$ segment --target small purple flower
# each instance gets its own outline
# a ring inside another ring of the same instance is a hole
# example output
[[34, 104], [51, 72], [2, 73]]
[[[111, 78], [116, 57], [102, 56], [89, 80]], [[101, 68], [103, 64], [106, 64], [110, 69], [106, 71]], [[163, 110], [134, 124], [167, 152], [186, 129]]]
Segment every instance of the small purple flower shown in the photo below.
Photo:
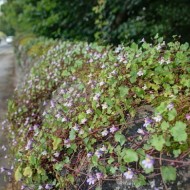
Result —
[[190, 113], [187, 113], [189, 114], [185, 114], [187, 115], [185, 116], [188, 121], [190, 120]]
[[169, 111], [173, 109], [174, 108], [174, 104], [172, 103], [171, 103], [167, 105], [167, 108]]
[[108, 135], [108, 132], [106, 128], [105, 130], [101, 132], [101, 133], [103, 137]]
[[51, 104], [50, 108], [54, 108], [55, 106], [55, 104], [51, 99], [50, 104]]
[[4, 146], [6, 145], [2, 145], [2, 150], [5, 151], [8, 149]]
[[48, 184], [46, 184], [45, 187], [45, 189], [50, 190], [48, 189], [52, 189], [52, 185]]
[[134, 173], [130, 170], [132, 169], [127, 169], [129, 170], [122, 175], [124, 175], [126, 179], [132, 179], [134, 175]]
[[110, 129], [111, 134], [112, 133], [114, 133], [119, 129], [113, 125]]
[[79, 126], [80, 125], [76, 124], [75, 125], [73, 128], [75, 131], [79, 131]]
[[142, 76], [144, 74], [142, 70], [139, 70], [137, 73], [138, 76]]
[[84, 130], [82, 129], [80, 129], [79, 133], [80, 135], [84, 134]]
[[1, 167], [0, 169], [2, 174], [5, 170], [4, 167]]
[[97, 150], [95, 153], [95, 154], [99, 159], [103, 154], [104, 152], [100, 150]]
[[162, 116], [160, 114], [154, 117], [153, 118], [156, 122], [160, 122], [162, 120]]
[[24, 185], [23, 185], [21, 186], [21, 190], [23, 190], [27, 187]]
[[97, 180], [101, 180], [103, 178], [103, 174], [99, 172], [95, 174], [97, 175], [96, 176]]
[[99, 149], [104, 152], [107, 150], [105, 146], [104, 145]]
[[8, 176], [11, 176], [12, 174], [9, 170], [7, 173]]
[[28, 150], [32, 148], [32, 142], [34, 141], [30, 140], [27, 142], [26, 148], [25, 146], [25, 150]]
[[90, 186], [91, 185], [95, 184], [96, 180], [96, 178], [91, 175], [90, 175], [88, 179], [87, 178], [87, 182]]
[[142, 163], [143, 167], [147, 169], [151, 169], [153, 167], [154, 161], [154, 160], [151, 156], [147, 155], [146, 156], [145, 160], [142, 161]]
[[139, 128], [137, 131], [137, 133], [144, 135], [145, 134], [144, 130]]
[[103, 105], [102, 103], [102, 108], [103, 110], [108, 108], [108, 106], [105, 102]]
[[56, 157], [59, 157], [60, 153], [58, 152], [54, 153], [55, 158]]
[[64, 140], [64, 143], [67, 148], [69, 148], [71, 146], [70, 141], [71, 140], [68, 139]]
[[38, 188], [38, 190], [42, 190], [43, 188], [44, 187], [40, 185]]
[[88, 119], [84, 118], [81, 120], [81, 124], [85, 124], [87, 120]]
[[67, 120], [66, 116], [65, 118], [64, 116], [61, 121], [64, 122], [68, 121]]
[[47, 156], [47, 151], [44, 150], [44, 151], [40, 153], [45, 156], [46, 154]]
[[92, 113], [92, 111], [93, 110], [89, 109], [87, 110], [86, 111], [87, 115], [88, 114]]
[[142, 125], [145, 127], [146, 127], [152, 123], [153, 122], [152, 119], [148, 118], [144, 118], [146, 119], [144, 121], [146, 122]]
[[102, 81], [98, 84], [101, 86], [102, 86], [106, 83]]
[[92, 157], [93, 154], [90, 152], [88, 153], [87, 154], [88, 159], [89, 158]]

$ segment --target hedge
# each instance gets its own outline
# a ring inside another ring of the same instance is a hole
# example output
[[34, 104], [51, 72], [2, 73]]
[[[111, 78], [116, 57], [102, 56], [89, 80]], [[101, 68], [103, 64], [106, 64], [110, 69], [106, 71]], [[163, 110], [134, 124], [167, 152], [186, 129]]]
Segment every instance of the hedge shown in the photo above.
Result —
[[[188, 159], [190, 147], [190, 51], [188, 43], [182, 44], [176, 41], [165, 44], [164, 40], [156, 36], [154, 44], [149, 44], [144, 41], [139, 44], [133, 43], [126, 47], [120, 45], [115, 48], [108, 46], [103, 46], [93, 43], [89, 44], [84, 42], [74, 43], [68, 41], [62, 42], [55, 41], [49, 46], [37, 46], [32, 39], [17, 48], [17, 52], [22, 51], [25, 55], [18, 53], [18, 58], [22, 60], [23, 56], [34, 62], [33, 66], [30, 70], [21, 88], [16, 91], [13, 99], [9, 101], [8, 121], [11, 134], [12, 149], [15, 154], [15, 172], [14, 176], [17, 181], [22, 181], [25, 187], [33, 189], [106, 189], [104, 185], [109, 181], [121, 180], [131, 184], [131, 189], [148, 185], [151, 175], [155, 180], [159, 175], [163, 181], [162, 185], [171, 185], [170, 182], [175, 181], [180, 169], [189, 165]], [[35, 49], [35, 54], [30, 55], [30, 51]], [[43, 55], [39, 55], [44, 48]]]

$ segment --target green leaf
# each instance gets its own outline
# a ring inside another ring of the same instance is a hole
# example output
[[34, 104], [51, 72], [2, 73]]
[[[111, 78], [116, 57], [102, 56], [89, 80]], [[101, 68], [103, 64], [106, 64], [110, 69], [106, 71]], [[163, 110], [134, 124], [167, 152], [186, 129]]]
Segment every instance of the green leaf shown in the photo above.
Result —
[[114, 174], [116, 173], [117, 167], [111, 167], [110, 170], [111, 173]]
[[53, 150], [56, 150], [62, 141], [62, 139], [57, 137], [53, 137]]
[[170, 121], [174, 120], [177, 115], [177, 113], [176, 109], [173, 108], [172, 110], [168, 112], [168, 120]]
[[175, 168], [171, 166], [163, 166], [162, 165], [161, 170], [162, 177], [165, 182], [169, 181], [173, 181], [176, 180], [176, 168]]
[[161, 123], [161, 128], [164, 132], [165, 131], [170, 127], [168, 122], [164, 121]]
[[127, 149], [123, 152], [125, 152], [125, 154], [123, 158], [126, 163], [135, 162], [139, 161], [138, 160], [138, 156], [136, 152], [132, 149]]
[[32, 154], [29, 158], [30, 164], [32, 165], [36, 165], [37, 161], [37, 158], [34, 156]]
[[115, 136], [115, 141], [118, 142], [120, 142], [121, 146], [126, 142], [126, 139], [124, 135], [119, 132], [115, 133], [115, 134], [114, 138]]
[[163, 102], [157, 107], [156, 108], [156, 112], [160, 113], [161, 115], [165, 110], [166, 112], [167, 106], [168, 105], [164, 102]]
[[179, 156], [181, 154], [181, 150], [179, 149], [175, 150], [173, 150], [173, 153], [175, 158]]
[[69, 174], [67, 176], [68, 181], [72, 183], [70, 184], [74, 184], [74, 179], [73, 175]]
[[102, 188], [100, 187], [96, 187], [95, 190], [102, 190]]
[[76, 136], [75, 130], [72, 129], [69, 134], [69, 138], [70, 140], [74, 140]]
[[63, 163], [56, 163], [54, 166], [54, 167], [57, 171], [61, 171], [63, 168]]
[[128, 95], [129, 88], [125, 86], [121, 86], [120, 88], [119, 86], [120, 96], [122, 97], [126, 97], [126, 95]]
[[187, 134], [185, 130], [186, 130], [186, 124], [180, 121], [177, 121], [175, 125], [170, 131], [172, 136], [173, 136], [174, 140], [178, 142], [185, 141], [187, 140]]
[[165, 141], [163, 137], [164, 136], [159, 135], [161, 136], [153, 135], [151, 141], [150, 141], [152, 146], [154, 146], [156, 150], [161, 151], [163, 147], [164, 143], [165, 145]]
[[141, 174], [140, 174], [137, 179], [134, 180], [134, 184], [136, 188], [138, 188], [142, 186], [146, 185], [146, 181], [144, 176]]
[[62, 76], [65, 77], [70, 76], [70, 72], [69, 72], [66, 70], [65, 69], [62, 73]]
[[94, 165], [95, 166], [99, 165], [98, 164], [98, 158], [95, 154], [93, 157], [92, 155], [92, 162]]
[[14, 174], [15, 178], [15, 180], [18, 181], [20, 181], [22, 177], [21, 168], [22, 167], [18, 167], [15, 172], [15, 176]]
[[108, 160], [108, 164], [110, 164], [114, 162], [116, 160], [112, 157]]
[[25, 177], [31, 177], [32, 175], [32, 171], [30, 167], [29, 166], [25, 168], [23, 174]]

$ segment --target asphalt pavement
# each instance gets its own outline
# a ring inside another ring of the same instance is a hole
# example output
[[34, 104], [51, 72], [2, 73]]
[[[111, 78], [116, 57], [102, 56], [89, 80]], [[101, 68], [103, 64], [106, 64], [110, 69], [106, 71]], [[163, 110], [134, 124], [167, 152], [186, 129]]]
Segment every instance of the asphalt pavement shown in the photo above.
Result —
[[7, 187], [8, 181], [4, 179], [6, 178], [4, 174], [8, 172], [1, 172], [4, 168], [10, 168], [10, 165], [7, 156], [9, 153], [8, 142], [7, 135], [8, 131], [6, 130], [2, 130], [2, 123], [4, 120], [6, 115], [7, 109], [7, 101], [12, 95], [14, 90], [15, 78], [14, 58], [13, 49], [11, 45], [12, 44], [7, 44], [4, 42], [0, 44], [0, 189], [0, 190], [4, 190], [8, 188]]

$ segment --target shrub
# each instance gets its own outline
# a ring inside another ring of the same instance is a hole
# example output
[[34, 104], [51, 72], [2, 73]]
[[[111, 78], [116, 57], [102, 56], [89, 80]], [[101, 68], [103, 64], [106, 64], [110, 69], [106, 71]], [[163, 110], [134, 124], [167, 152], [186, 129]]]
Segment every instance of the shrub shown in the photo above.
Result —
[[175, 180], [177, 169], [188, 165], [189, 163], [186, 159], [189, 153], [190, 143], [189, 136], [190, 108], [190, 66], [189, 62], [190, 54], [189, 45], [176, 42], [165, 43], [162, 38], [156, 39], [154, 45], [144, 42], [125, 47], [121, 45], [115, 48], [108, 46], [100, 46], [94, 43], [90, 44], [86, 43], [56, 42], [48, 52], [38, 59], [39, 60], [30, 71], [28, 77], [19, 93], [9, 103], [9, 110], [8, 117], [10, 126], [13, 151], [16, 155], [15, 179], [23, 180], [25, 184], [35, 189], [85, 189], [99, 187], [108, 180], [131, 180], [136, 188], [146, 184], [150, 174], [154, 176], [161, 175], [164, 183]]

